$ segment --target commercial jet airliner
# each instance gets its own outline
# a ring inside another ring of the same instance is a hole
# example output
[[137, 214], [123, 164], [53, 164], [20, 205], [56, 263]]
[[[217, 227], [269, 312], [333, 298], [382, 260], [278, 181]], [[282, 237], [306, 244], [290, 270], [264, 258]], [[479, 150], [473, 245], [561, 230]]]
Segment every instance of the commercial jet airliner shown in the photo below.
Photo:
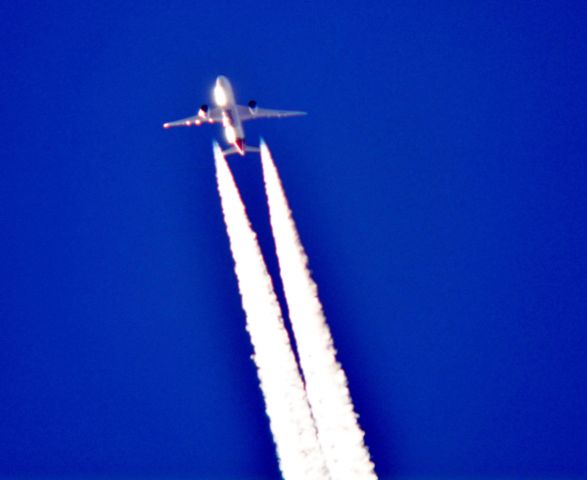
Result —
[[249, 101], [247, 107], [236, 103], [231, 83], [225, 76], [218, 76], [213, 90], [213, 94], [216, 107], [210, 109], [207, 104], [201, 105], [197, 115], [166, 123], [162, 127], [167, 128], [185, 126], [198, 126], [204, 123], [222, 123], [226, 140], [233, 146], [223, 151], [224, 155], [228, 155], [237, 153], [243, 156], [248, 152], [259, 152], [258, 148], [246, 145], [242, 122], [249, 120], [264, 118], [281, 118], [306, 115], [306, 112], [267, 109], [259, 108], [255, 100]]

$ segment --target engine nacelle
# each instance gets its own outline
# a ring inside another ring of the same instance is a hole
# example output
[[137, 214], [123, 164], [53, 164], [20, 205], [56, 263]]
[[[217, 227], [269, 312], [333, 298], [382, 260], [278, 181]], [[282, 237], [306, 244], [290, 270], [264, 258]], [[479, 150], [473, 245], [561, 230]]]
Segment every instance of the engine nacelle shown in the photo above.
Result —
[[254, 100], [250, 100], [248, 103], [249, 110], [252, 115], [256, 114], [258, 109], [257, 104], [258, 103]]
[[207, 104], [202, 104], [199, 109], [198, 114], [199, 117], [203, 118], [207, 118], [208, 114], [209, 108]]

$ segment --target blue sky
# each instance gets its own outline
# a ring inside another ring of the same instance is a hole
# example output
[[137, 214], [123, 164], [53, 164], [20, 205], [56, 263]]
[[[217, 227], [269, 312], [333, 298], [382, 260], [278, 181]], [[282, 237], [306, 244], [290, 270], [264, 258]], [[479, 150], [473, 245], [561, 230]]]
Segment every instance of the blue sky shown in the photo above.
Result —
[[[242, 103], [255, 98], [261, 106], [309, 111], [307, 118], [247, 124], [248, 142], [255, 143], [261, 134], [270, 146], [287, 191], [378, 472], [383, 475], [579, 476], [587, 474], [586, 396], [587, 241], [586, 42], [584, 4], [400, 2], [121, 2], [13, 2], [0, 7], [2, 129], [0, 191], [1, 215], [0, 378], [0, 475], [115, 475], [276, 476], [278, 471], [254, 368], [215, 185], [211, 143], [220, 134], [214, 127], [165, 131], [162, 122], [190, 115], [210, 97], [211, 84], [218, 73], [229, 76]], [[229, 159], [273, 275], [277, 272], [257, 158]]]

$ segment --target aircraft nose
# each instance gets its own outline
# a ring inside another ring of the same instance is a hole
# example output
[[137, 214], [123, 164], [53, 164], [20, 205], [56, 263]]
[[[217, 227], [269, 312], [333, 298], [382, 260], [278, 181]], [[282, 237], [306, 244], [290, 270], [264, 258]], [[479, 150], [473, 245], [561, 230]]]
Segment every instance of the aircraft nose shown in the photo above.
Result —
[[224, 87], [226, 83], [227, 78], [223, 75], [219, 75], [216, 80], [216, 84], [221, 86]]

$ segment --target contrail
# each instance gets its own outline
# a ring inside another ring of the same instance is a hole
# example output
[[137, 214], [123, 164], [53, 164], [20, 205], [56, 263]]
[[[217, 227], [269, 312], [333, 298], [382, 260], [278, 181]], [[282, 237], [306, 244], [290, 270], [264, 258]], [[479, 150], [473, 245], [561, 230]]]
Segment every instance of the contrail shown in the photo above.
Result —
[[214, 142], [214, 153], [218, 188], [232, 253], [248, 331], [254, 348], [254, 358], [276, 448], [281, 472], [285, 480], [298, 480], [307, 479], [330, 480], [317, 436], [303, 383], [291, 346], [287, 332], [284, 327], [281, 311], [254, 232], [251, 227], [241, 198], [231, 173], [219, 146]]
[[317, 287], [311, 276], [307, 266], [307, 259], [276, 169], [267, 145], [261, 141], [261, 155], [265, 187], [269, 205], [271, 225], [275, 242], [281, 276], [308, 396], [318, 433], [319, 439], [329, 472], [333, 480], [352, 479], [377, 479], [370, 456], [364, 441], [364, 434], [359, 425], [347, 384], [347, 379], [343, 369], [336, 359], [336, 352], [317, 292]]

